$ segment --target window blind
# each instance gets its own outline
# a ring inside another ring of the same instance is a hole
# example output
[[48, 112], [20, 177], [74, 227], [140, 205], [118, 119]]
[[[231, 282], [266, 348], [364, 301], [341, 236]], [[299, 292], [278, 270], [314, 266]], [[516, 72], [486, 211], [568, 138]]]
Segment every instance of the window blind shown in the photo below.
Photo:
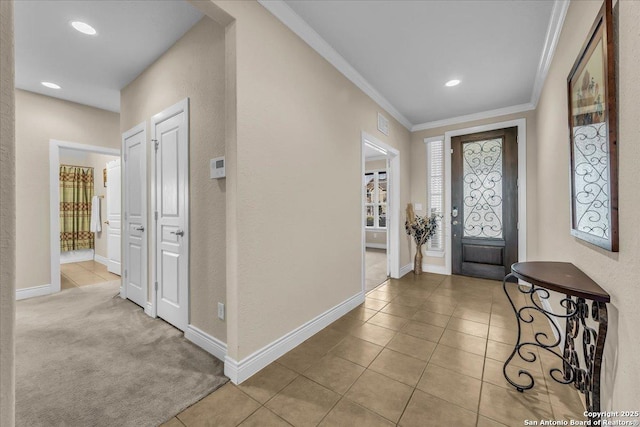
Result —
[[[441, 140], [427, 142], [427, 161], [428, 171], [427, 175], [428, 203], [428, 215], [435, 214], [439, 217], [442, 216], [444, 205], [443, 195], [444, 191], [444, 141]], [[436, 251], [444, 251], [444, 237], [442, 219], [439, 219], [438, 226], [435, 234], [428, 243], [427, 250]]]

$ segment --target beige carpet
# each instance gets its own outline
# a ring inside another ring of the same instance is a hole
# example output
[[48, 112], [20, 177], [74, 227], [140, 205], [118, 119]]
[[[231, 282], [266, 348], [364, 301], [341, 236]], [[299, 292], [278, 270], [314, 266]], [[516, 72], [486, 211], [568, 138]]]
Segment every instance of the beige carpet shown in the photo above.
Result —
[[138, 306], [117, 296], [120, 282], [108, 282], [101, 284], [67, 290], [55, 295], [25, 300], [17, 302], [16, 359], [16, 426], [157, 426], [229, 381], [223, 374], [223, 363], [186, 340], [181, 332], [163, 321], [146, 316]]

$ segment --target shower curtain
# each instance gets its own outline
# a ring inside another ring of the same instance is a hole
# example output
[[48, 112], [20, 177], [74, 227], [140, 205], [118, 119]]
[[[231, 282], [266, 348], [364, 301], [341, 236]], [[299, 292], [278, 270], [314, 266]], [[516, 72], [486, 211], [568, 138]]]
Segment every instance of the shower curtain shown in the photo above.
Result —
[[60, 246], [62, 252], [73, 250], [94, 248], [94, 233], [90, 232], [91, 209], [91, 202], [94, 191], [94, 179], [93, 168], [67, 165], [60, 165], [59, 179], [60, 183]]

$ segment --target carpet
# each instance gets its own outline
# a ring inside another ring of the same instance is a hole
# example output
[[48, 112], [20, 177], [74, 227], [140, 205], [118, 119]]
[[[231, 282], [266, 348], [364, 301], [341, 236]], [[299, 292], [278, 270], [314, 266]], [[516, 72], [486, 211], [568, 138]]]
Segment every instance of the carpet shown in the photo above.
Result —
[[119, 293], [119, 281], [66, 290], [54, 295], [18, 301], [16, 309], [16, 426], [157, 426], [226, 383], [221, 362], [184, 338], [182, 332], [161, 320], [148, 317], [140, 307], [115, 295]]

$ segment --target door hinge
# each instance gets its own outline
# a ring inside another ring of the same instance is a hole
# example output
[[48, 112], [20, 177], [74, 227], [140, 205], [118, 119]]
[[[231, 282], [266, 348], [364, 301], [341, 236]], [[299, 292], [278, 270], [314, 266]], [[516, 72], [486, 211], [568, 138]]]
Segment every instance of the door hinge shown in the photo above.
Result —
[[158, 211], [154, 212], [154, 218], [157, 222], [158, 218], [158, 212], [156, 212]]
[[454, 153], [454, 149], [452, 147], [450, 150], [451, 155], [452, 154]]
[[126, 268], [124, 271], [124, 277], [127, 278], [128, 272]]
[[519, 222], [517, 222], [516, 227], [517, 230], [519, 230]]
[[157, 292], [158, 288], [158, 284], [157, 280], [154, 284], [155, 289]]
[[159, 146], [159, 141], [156, 139], [154, 139], [150, 140], [154, 143], [154, 147], [156, 151], [158, 150]]
[[517, 178], [516, 181], [516, 187], [519, 188], [519, 178]]

